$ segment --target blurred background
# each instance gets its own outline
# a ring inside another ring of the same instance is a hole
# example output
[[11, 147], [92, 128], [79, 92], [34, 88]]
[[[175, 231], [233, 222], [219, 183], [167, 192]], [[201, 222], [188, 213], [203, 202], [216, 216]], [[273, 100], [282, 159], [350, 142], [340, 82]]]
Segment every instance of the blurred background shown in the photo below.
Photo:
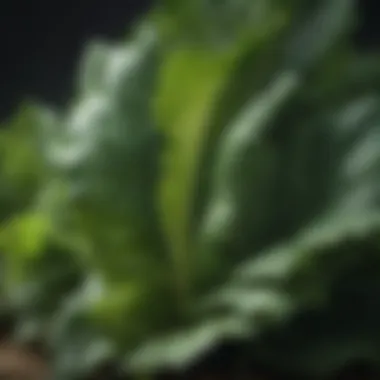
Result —
[[0, 2], [0, 35], [1, 57], [0, 69], [1, 99], [0, 117], [4, 118], [10, 114], [22, 98], [29, 97], [37, 98], [56, 105], [61, 105], [65, 103], [72, 93], [74, 80], [73, 79], [77, 63], [87, 41], [94, 39], [117, 40], [123, 39], [130, 28], [149, 8], [152, 0], [126, 0], [94, 1], [85, 0], [51, 1], [5, 0]]

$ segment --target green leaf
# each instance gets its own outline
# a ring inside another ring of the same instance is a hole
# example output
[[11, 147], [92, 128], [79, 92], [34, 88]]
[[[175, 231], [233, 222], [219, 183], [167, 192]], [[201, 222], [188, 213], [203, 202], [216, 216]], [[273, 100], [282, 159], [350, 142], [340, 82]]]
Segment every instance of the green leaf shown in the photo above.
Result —
[[10, 217], [13, 212], [18, 212], [22, 209], [31, 205], [42, 181], [46, 175], [46, 171], [43, 162], [41, 151], [41, 142], [38, 135], [38, 130], [40, 126], [47, 122], [50, 117], [50, 110], [28, 105], [21, 107], [14, 117], [10, 120], [9, 124], [5, 125], [0, 133], [0, 177], [1, 181], [0, 190], [0, 222]]
[[30, 213], [9, 221], [5, 227], [1, 230], [0, 237], [0, 244], [2, 249], [6, 252], [10, 252], [14, 255], [25, 256], [25, 257], [34, 256], [42, 251], [48, 235], [50, 231], [49, 226], [50, 221], [45, 215]]
[[171, 334], [164, 338], [151, 341], [151, 342], [138, 348], [132, 356], [127, 358], [126, 363], [127, 368], [139, 373], [150, 373], [170, 368], [179, 371], [189, 368], [202, 355], [207, 353], [226, 339], [231, 337], [242, 336], [250, 331], [246, 323], [232, 318], [224, 318], [207, 321], [200, 325], [186, 330], [188, 331]]
[[[228, 85], [235, 80], [241, 59], [246, 53], [248, 46], [253, 46], [256, 53], [260, 50], [260, 46], [284, 25], [284, 16], [274, 13], [262, 30], [261, 25], [249, 12], [254, 29], [235, 38], [235, 44], [225, 46], [218, 50], [206, 49], [202, 46], [194, 47], [190, 42], [184, 43], [168, 52], [160, 73], [160, 80], [155, 104], [157, 119], [167, 139], [166, 149], [164, 155], [160, 197], [161, 201], [161, 213], [177, 276], [177, 286], [183, 298], [188, 293], [194, 272], [193, 258], [196, 247], [194, 243], [194, 225], [200, 222], [196, 210], [199, 205], [199, 194], [207, 193], [209, 185], [204, 168], [208, 158], [210, 147], [217, 139], [215, 132], [214, 120], [217, 114], [223, 112], [222, 107], [230, 104], [224, 104], [220, 108], [221, 98], [230, 90]], [[235, 7], [237, 12], [243, 12], [252, 5], [243, 2]], [[228, 118], [218, 120], [220, 130], [222, 123], [228, 123]], [[228, 96], [225, 102], [234, 101]], [[226, 4], [227, 9], [234, 4]]]
[[191, 264], [191, 254], [192, 248], [189, 233], [191, 212], [195, 196], [194, 192], [200, 155], [203, 149], [203, 143], [207, 132], [207, 123], [213, 109], [215, 97], [222, 87], [231, 67], [231, 60], [228, 53], [218, 54], [202, 50], [193, 51], [187, 50], [179, 50], [169, 54], [161, 72], [160, 89], [157, 96], [156, 106], [158, 119], [167, 139], [166, 149], [164, 157], [161, 190], [161, 210], [162, 220], [170, 246], [172, 257], [178, 277], [177, 284], [183, 292], [189, 287]]
[[[68, 190], [67, 199], [66, 225], [71, 226], [68, 234], [78, 230], [84, 239], [91, 243], [94, 266], [102, 266], [114, 275], [115, 271], [121, 274], [137, 269], [133, 262], [139, 259], [142, 263], [138, 271], [142, 270], [146, 261], [155, 260], [148, 252], [155, 252], [158, 257], [162, 251], [156, 206], [156, 194], [160, 140], [155, 128], [150, 102], [151, 96], [155, 86], [157, 69], [159, 64], [157, 35], [153, 29], [142, 27], [132, 42], [126, 46], [103, 49], [105, 51], [91, 52], [85, 59], [85, 81], [82, 92], [65, 119], [46, 144], [46, 158], [54, 175], [60, 177]], [[90, 73], [97, 59], [103, 62], [101, 71], [98, 75]], [[104, 259], [103, 251], [113, 252]]]
[[[341, 112], [332, 112], [323, 122], [314, 126], [316, 133], [323, 131], [324, 141], [322, 146], [315, 145], [314, 151], [311, 145], [303, 151], [303, 155], [290, 161], [293, 165], [301, 160], [305, 164], [321, 158], [322, 152], [328, 151], [330, 155], [322, 168], [325, 181], [319, 183], [319, 189], [308, 187], [310, 194], [317, 191], [311, 198], [306, 195], [307, 204], [314, 211], [297, 220], [289, 214], [284, 219], [288, 225], [293, 218], [296, 227], [294, 234], [287, 235], [287, 242], [281, 241], [277, 249], [268, 249], [254, 253], [249, 260], [244, 261], [232, 280], [215, 293], [210, 295], [208, 303], [211, 309], [225, 310], [246, 317], [249, 313], [253, 326], [261, 326], [263, 314], [267, 322], [292, 320], [291, 316], [311, 310], [331, 312], [321, 320], [322, 327], [335, 315], [330, 303], [337, 291], [344, 292], [350, 286], [348, 280], [341, 282], [346, 275], [370, 263], [376, 274], [380, 268], [379, 249], [370, 243], [380, 233], [380, 185], [379, 181], [380, 159], [379, 150], [374, 138], [379, 132], [379, 115], [375, 114], [372, 118], [363, 111], [354, 118], [341, 118]], [[292, 346], [292, 363], [285, 353], [275, 352], [281, 362], [296, 366], [299, 360], [296, 352], [302, 357], [307, 342], [299, 341]], [[281, 308], [273, 308], [267, 296], [266, 302], [249, 307], [248, 296], [257, 302], [263, 292], [281, 304], [290, 302], [288, 310]], [[301, 198], [296, 187], [291, 187], [287, 192], [284, 184], [281, 191], [292, 196], [294, 208]], [[362, 342], [368, 346], [376, 345], [376, 338], [364, 332], [367, 327], [363, 327]], [[307, 177], [315, 174], [310, 167], [305, 167], [304, 180], [311, 185]], [[291, 186], [289, 175], [291, 167], [287, 166], [284, 171], [287, 175], [288, 186]], [[292, 198], [283, 198], [283, 202], [292, 205]], [[308, 367], [305, 360], [304, 364], [308, 371], [312, 371], [316, 367]], [[378, 314], [378, 306], [374, 305], [372, 312]], [[355, 104], [364, 105], [363, 98]], [[344, 110], [354, 111], [352, 107], [344, 107]], [[313, 128], [310, 122], [306, 127]], [[324, 145], [324, 150], [319, 149]]]

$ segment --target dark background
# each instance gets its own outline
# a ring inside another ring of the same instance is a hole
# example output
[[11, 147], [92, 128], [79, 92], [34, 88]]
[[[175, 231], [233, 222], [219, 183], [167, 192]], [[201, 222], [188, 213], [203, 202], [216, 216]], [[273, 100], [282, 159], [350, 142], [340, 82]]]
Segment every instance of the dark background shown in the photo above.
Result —
[[0, 0], [0, 120], [8, 116], [26, 96], [41, 99], [45, 102], [60, 105], [65, 103], [70, 97], [74, 81], [74, 76], [79, 58], [84, 48], [86, 41], [98, 38], [113, 40], [123, 38], [128, 30], [147, 9], [153, 0]]
[[[154, 0], [0, 0], [0, 120], [3, 120], [10, 115], [24, 98], [31, 97], [55, 105], [64, 105], [73, 92], [74, 75], [80, 54], [83, 50], [86, 41], [97, 38], [113, 40], [122, 38], [133, 24], [152, 4]], [[356, 38], [358, 49], [380, 50], [379, 0], [358, 0], [361, 22]]]

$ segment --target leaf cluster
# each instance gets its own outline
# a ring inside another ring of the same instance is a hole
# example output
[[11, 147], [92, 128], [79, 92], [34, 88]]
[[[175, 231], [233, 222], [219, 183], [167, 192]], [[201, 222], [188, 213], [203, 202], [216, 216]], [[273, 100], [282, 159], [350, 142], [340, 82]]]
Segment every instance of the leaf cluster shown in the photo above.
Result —
[[271, 0], [214, 2], [209, 0], [166, 1], [156, 7], [125, 44], [94, 43], [88, 48], [80, 65], [77, 94], [70, 107], [61, 114], [36, 105], [23, 109], [1, 133], [0, 242], [3, 273], [1, 290], [6, 304], [17, 311], [20, 340], [40, 334], [54, 352], [57, 378], [69, 379], [87, 374], [99, 362], [118, 357], [125, 367], [141, 374], [168, 368], [181, 369], [189, 366], [207, 351], [227, 340], [249, 341], [256, 356], [285, 367], [305, 371], [330, 371], [352, 356], [378, 357], [379, 339], [375, 331], [380, 309], [375, 300], [379, 297], [380, 157], [380, 58], [357, 54], [349, 41], [355, 22], [355, 6], [352, 0], [300, 1]]

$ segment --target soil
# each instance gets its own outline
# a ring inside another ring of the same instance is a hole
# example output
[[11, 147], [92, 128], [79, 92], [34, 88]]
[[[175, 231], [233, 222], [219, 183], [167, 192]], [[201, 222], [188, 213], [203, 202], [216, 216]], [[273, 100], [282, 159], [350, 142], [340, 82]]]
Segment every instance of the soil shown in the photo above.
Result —
[[50, 372], [48, 363], [42, 358], [36, 354], [24, 348], [14, 344], [3, 342], [0, 346], [0, 379], [19, 380], [48, 380], [50, 377]]

